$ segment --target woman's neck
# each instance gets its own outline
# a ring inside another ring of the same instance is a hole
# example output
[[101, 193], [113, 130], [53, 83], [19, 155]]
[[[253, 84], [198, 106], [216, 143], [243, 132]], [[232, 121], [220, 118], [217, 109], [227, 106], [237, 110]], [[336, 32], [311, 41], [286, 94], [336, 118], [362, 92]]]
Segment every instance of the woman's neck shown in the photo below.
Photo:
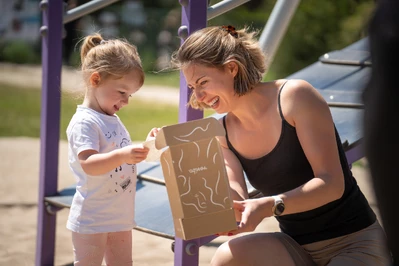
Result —
[[259, 124], [259, 121], [273, 104], [274, 102], [276, 90], [272, 89], [275, 88], [274, 84], [266, 83], [260, 83], [249, 93], [245, 95], [238, 98], [235, 109], [230, 113], [238, 120], [239, 120], [241, 125], [246, 128], [253, 128], [254, 126]]

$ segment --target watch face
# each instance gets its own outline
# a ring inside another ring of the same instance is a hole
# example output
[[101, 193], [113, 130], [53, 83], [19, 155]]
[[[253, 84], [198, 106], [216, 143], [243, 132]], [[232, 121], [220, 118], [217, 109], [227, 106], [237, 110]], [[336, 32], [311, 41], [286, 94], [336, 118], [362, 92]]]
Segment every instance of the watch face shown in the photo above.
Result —
[[277, 216], [281, 215], [284, 211], [285, 210], [285, 206], [284, 203], [278, 203], [276, 206], [275, 211], [275, 215]]

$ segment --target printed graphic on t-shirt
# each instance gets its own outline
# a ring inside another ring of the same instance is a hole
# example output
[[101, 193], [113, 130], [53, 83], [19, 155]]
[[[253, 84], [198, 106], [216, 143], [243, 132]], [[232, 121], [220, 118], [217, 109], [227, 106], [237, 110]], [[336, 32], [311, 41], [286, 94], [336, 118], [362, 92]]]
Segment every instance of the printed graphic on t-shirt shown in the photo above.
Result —
[[112, 136], [110, 132], [106, 132], [108, 133], [105, 133], [105, 137], [108, 139], [110, 139]]
[[[132, 179], [130, 175], [134, 176], [136, 169], [134, 164], [124, 164], [117, 167], [114, 171], [110, 172], [110, 178], [113, 182], [113, 188], [108, 190], [109, 193], [122, 193], [126, 191], [130, 193], [132, 192]], [[116, 148], [122, 148], [127, 146], [131, 144], [131, 140], [122, 136], [127, 136], [122, 132], [118, 133], [115, 131], [110, 132], [105, 132], [105, 136], [109, 142], [112, 142], [112, 146]]]
[[122, 148], [126, 146], [130, 145], [130, 140], [129, 140], [125, 138], [123, 138], [120, 144], [120, 148]]
[[125, 164], [127, 165], [120, 166], [116, 168], [114, 172], [111, 172], [110, 177], [113, 181], [114, 187], [112, 192], [111, 188], [108, 192], [111, 193], [111, 192], [118, 193], [124, 192], [129, 189], [130, 194], [132, 192], [130, 188], [131, 184], [132, 186], [132, 181], [130, 176], [126, 176], [124, 170], [123, 172], [123, 167], [126, 168], [133, 168], [133, 174], [135, 171], [135, 165], [129, 165]]

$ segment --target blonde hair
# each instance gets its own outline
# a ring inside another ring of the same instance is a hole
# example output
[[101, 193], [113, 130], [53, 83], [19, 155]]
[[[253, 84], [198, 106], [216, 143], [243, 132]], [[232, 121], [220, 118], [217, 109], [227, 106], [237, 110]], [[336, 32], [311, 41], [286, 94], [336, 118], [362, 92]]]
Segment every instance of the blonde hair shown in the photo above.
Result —
[[[261, 82], [263, 75], [266, 71], [265, 56], [259, 45], [255, 37], [258, 33], [245, 28], [232, 32], [226, 30], [219, 26], [213, 26], [204, 28], [192, 33], [172, 56], [172, 65], [180, 69], [185, 66], [192, 63], [199, 64], [210, 67], [222, 68], [226, 64], [230, 62], [235, 62], [238, 66], [238, 72], [234, 81], [234, 90], [237, 95], [241, 96], [251, 91], [255, 85]], [[195, 94], [191, 94], [189, 103], [193, 108], [198, 109], [208, 108], [208, 106], [202, 103], [196, 102]]]
[[140, 57], [135, 46], [123, 39], [116, 39], [104, 40], [99, 33], [95, 33], [84, 38], [80, 51], [81, 61], [81, 69], [85, 80], [87, 83], [92, 73], [97, 72], [99, 73], [102, 79], [106, 79], [110, 77], [116, 78], [120, 78], [131, 71], [136, 70], [139, 72], [141, 80], [141, 86], [144, 82], [144, 72], [142, 68]]

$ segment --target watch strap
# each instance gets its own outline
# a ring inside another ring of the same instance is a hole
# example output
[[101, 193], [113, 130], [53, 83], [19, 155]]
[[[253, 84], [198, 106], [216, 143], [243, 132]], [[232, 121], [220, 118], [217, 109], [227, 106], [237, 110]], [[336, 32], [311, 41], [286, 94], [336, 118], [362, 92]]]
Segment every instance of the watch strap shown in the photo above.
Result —
[[277, 204], [277, 203], [282, 202], [284, 201], [278, 196], [272, 196], [272, 197], [274, 200], [274, 206], [278, 205]]
[[278, 216], [278, 214], [276, 212], [276, 208], [279, 204], [283, 203], [281, 204], [284, 204], [284, 201], [278, 196], [272, 196], [272, 197], [274, 200], [274, 204], [272, 208], [273, 217], [274, 216]]

